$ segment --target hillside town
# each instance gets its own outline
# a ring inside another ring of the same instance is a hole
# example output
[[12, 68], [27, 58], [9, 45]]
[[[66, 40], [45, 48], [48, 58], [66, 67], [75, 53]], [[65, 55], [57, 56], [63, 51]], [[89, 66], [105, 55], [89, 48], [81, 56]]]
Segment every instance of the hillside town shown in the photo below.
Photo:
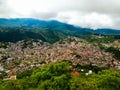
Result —
[[[53, 44], [50, 44], [46, 42], [44, 42], [40, 40], [32, 40], [34, 39], [23, 40], [16, 43], [9, 43], [7, 47], [5, 48], [0, 48], [0, 75], [4, 77], [2, 78], [14, 80], [16, 79], [16, 74], [23, 72], [25, 70], [32, 70], [37, 68], [48, 64], [52, 62], [54, 63], [59, 61], [62, 60], [67, 60], [71, 62], [72, 62], [73, 65], [87, 65], [91, 64], [94, 66], [103, 67], [107, 67], [112, 68], [116, 70], [120, 70], [120, 61], [114, 58], [113, 59], [113, 54], [100, 49], [99, 47], [93, 45], [82, 39], [75, 37], [68, 37], [64, 39], [57, 42]], [[6, 78], [3, 76], [7, 76]]]

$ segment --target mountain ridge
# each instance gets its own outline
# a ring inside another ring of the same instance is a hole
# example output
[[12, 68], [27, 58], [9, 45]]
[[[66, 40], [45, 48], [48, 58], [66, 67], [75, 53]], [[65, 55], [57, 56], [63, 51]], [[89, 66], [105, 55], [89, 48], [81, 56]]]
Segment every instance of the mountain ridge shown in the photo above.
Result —
[[0, 27], [6, 26], [9, 27], [13, 27], [11, 26], [16, 27], [20, 26], [18, 27], [23, 26], [29, 26], [36, 25], [40, 25], [40, 24], [44, 26], [43, 24], [51, 24], [64, 25], [68, 25], [72, 27], [72, 26], [77, 28], [88, 29], [95, 31], [100, 30], [112, 30], [119, 31], [117, 29], [103, 28], [98, 29], [94, 30], [89, 28], [83, 28], [79, 26], [75, 26], [71, 24], [69, 24], [55, 20], [43, 20], [32, 18], [0, 18]]
[[50, 43], [53, 43], [68, 36], [73, 36], [80, 37], [84, 35], [85, 38], [88, 35], [96, 34], [101, 35], [120, 35], [120, 30], [108, 29], [100, 29], [94, 30], [87, 28], [83, 28], [69, 24], [60, 22], [55, 20], [41, 20], [30, 18], [22, 18], [10, 19], [0, 18], [0, 41], [9, 42], [16, 42], [22, 40], [31, 38], [34, 39], [40, 39], [46, 42], [46, 41]]

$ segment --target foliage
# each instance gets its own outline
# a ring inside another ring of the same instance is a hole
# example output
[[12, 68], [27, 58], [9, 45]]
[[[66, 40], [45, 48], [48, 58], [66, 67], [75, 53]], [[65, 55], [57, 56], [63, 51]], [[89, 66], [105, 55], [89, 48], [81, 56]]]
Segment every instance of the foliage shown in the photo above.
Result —
[[120, 51], [117, 49], [113, 47], [110, 47], [105, 50], [108, 52], [110, 52], [114, 54], [114, 58], [118, 59], [119, 61], [120, 57]]
[[[36, 70], [32, 71], [26, 71], [19, 75], [18, 74], [19, 78], [15, 81], [0, 81], [0, 90], [119, 90], [120, 86], [120, 71], [116, 71], [109, 69], [104, 69], [106, 70], [101, 69], [98, 73], [94, 73], [91, 75], [86, 76], [85, 73], [81, 74], [81, 72], [79, 76], [71, 76], [70, 72], [72, 71], [67, 67], [69, 67], [69, 63], [64, 61], [63, 62], [55, 63], [49, 64], [51, 65], [44, 66]], [[30, 76], [28, 77], [26, 79], [26, 76]], [[86, 66], [85, 68], [87, 68]]]
[[27, 78], [31, 76], [33, 71], [34, 70], [28, 70], [24, 71], [21, 73], [17, 75], [17, 77], [18, 79]]

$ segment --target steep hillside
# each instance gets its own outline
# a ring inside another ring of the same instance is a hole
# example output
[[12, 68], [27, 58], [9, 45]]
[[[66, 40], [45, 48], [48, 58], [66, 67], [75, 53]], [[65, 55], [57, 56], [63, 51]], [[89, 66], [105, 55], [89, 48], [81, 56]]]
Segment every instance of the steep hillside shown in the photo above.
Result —
[[68, 24], [53, 20], [48, 21], [40, 20], [29, 18], [24, 18], [20, 19], [22, 18], [12, 19], [7, 19], [1, 18], [0, 21], [0, 41], [9, 42], [16, 42], [22, 40], [31, 38], [34, 39], [38, 39], [49, 42], [49, 43], [53, 43], [68, 36], [74, 36], [84, 38], [88, 36], [88, 35], [95, 34], [112, 35], [110, 34], [119, 35], [120, 33], [120, 31], [119, 30], [107, 29], [102, 29], [94, 30], [87, 28], [83, 28]]
[[119, 65], [119, 61], [118, 60], [114, 58], [112, 53], [105, 52], [105, 51], [100, 49], [99, 47], [91, 45], [91, 44], [86, 41], [85, 40], [74, 37], [68, 37], [52, 45], [45, 42], [43, 42], [40, 40], [35, 40], [31, 39], [20, 41], [14, 44], [15, 43], [10, 43], [10, 45], [8, 48], [4, 49], [2, 48], [0, 49], [1, 51], [0, 57], [1, 59], [0, 63], [7, 69], [16, 68], [16, 73], [19, 72], [21, 72], [25, 70], [33, 69], [37, 67], [39, 67], [43, 65], [49, 64], [51, 62], [57, 62], [60, 60], [67, 60], [71, 62], [75, 65], [79, 64], [82, 65], [86, 65], [93, 64], [100, 67], [109, 67], [109, 63], [110, 65], [110, 67], [115, 68]]

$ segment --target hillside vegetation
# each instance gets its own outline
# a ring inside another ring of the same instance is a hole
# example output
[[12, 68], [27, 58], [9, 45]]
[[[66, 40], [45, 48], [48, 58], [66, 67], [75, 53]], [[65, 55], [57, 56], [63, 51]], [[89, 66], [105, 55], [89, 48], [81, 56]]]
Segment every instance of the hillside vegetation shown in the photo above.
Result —
[[[24, 71], [24, 73], [22, 73], [20, 79], [13, 81], [0, 81], [0, 89], [3, 90], [119, 90], [120, 86], [120, 73], [119, 71], [109, 70], [106, 69], [105, 71], [104, 69], [99, 71], [97, 72], [99, 73], [94, 73], [90, 75], [86, 76], [84, 71], [78, 74], [80, 75], [74, 76], [70, 74], [73, 70], [73, 68], [69, 68], [69, 63], [67, 62], [60, 62], [58, 63], [53, 63], [49, 65], [47, 65], [32, 72], [28, 74], [27, 75], [27, 71]], [[88, 68], [89, 70], [89, 67]]]
[[[119, 30], [107, 29], [102, 29], [94, 30], [87, 28], [83, 28], [68, 24], [53, 20], [47, 21], [34, 19], [28, 18], [19, 19], [21, 18], [13, 19], [7, 19], [1, 18], [0, 21], [0, 41], [9, 42], [16, 42], [22, 40], [24, 40], [30, 38], [34, 39], [38, 39], [51, 43], [55, 43], [55, 42], [68, 36], [74, 36], [82, 38], [90, 37], [88, 36], [96, 34], [100, 35], [120, 35], [120, 31]], [[90, 38], [89, 42], [91, 40]], [[117, 36], [119, 37], [120, 37], [120, 36]]]

